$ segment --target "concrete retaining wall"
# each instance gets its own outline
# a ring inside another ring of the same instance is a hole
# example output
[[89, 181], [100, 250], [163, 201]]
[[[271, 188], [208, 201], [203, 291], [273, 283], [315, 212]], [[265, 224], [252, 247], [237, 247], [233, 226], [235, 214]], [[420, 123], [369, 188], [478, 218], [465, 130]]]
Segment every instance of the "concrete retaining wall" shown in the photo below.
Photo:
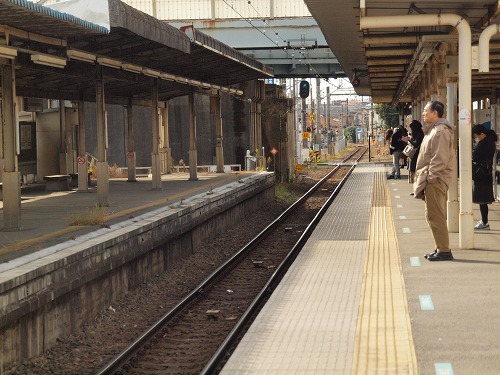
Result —
[[149, 278], [167, 270], [178, 261], [192, 254], [201, 243], [268, 202], [274, 195], [274, 176], [269, 174], [259, 174], [165, 207], [75, 239], [0, 265], [0, 373], [19, 363], [42, 353], [53, 345], [58, 338], [66, 336], [87, 322], [93, 319], [116, 300]]

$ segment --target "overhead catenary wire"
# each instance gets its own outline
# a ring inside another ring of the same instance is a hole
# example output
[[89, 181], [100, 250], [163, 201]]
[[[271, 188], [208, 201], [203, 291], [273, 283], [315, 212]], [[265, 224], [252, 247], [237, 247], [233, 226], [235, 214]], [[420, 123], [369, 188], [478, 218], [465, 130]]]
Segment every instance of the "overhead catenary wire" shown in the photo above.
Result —
[[[295, 56], [289, 53], [286, 47], [280, 47], [278, 41], [273, 40], [266, 32], [262, 30], [253, 23], [251, 19], [244, 16], [231, 4], [226, 0], [222, 1], [233, 10], [240, 18], [248, 23], [266, 38], [271, 41], [271, 43], [284, 51], [287, 56], [293, 59]], [[307, 62], [303, 63], [299, 62], [303, 65], [309, 68], [309, 70], [313, 71], [316, 77], [322, 79], [329, 85], [335, 89], [338, 89], [342, 87], [342, 85], [335, 85], [331, 82], [327, 78], [322, 76], [307, 60], [307, 56], [301, 51], [293, 48], [294, 53], [296, 50], [302, 57]], [[278, 37], [286, 44], [288, 42], [280, 36], [278, 32], [274, 29], [258, 11], [253, 5], [251, 1], [249, 0], [246, 3], [251, 6], [259, 18], [256, 18], [263, 21], [274, 33]]]

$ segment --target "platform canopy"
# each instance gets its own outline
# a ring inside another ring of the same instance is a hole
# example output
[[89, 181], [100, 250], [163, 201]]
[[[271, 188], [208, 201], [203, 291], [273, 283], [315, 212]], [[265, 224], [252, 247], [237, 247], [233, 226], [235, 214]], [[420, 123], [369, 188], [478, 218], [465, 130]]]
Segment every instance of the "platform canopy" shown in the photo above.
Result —
[[[109, 15], [109, 28], [72, 15], [25, 0], [0, 0], [0, 57], [15, 59], [16, 73], [16, 88], [18, 96], [71, 100], [95, 101], [95, 79], [98, 67], [102, 65], [105, 82], [106, 103], [125, 104], [130, 100], [137, 105], [150, 105], [152, 80], [158, 79], [159, 101], [188, 94], [194, 88], [201, 91], [213, 89], [239, 93], [233, 85], [255, 79], [273, 77], [273, 72], [271, 68], [190, 27], [180, 30], [164, 23], [117, 0], [107, 0]], [[5, 44], [1, 43], [2, 36]]]
[[[415, 76], [428, 59], [432, 58], [433, 51], [439, 42], [457, 40], [458, 36], [454, 28], [446, 25], [427, 27], [392, 27], [364, 30], [360, 30], [360, 14], [359, 1], [332, 0], [327, 2], [323, 0], [304, 0], [312, 15], [318, 23], [332, 51], [338, 59], [347, 76], [352, 78], [356, 72], [361, 84], [354, 90], [360, 95], [372, 96], [374, 101], [380, 103], [394, 103], [410, 101], [410, 94], [404, 87], [410, 87], [408, 80]], [[383, 16], [400, 16], [426, 14], [437, 15], [447, 13], [462, 16], [471, 26], [473, 37], [471, 42], [477, 46], [480, 33], [485, 27], [499, 22], [498, 15], [500, 11], [499, 1], [489, 0], [422, 1], [398, 0], [385, 1], [375, 0], [365, 0], [366, 16], [372, 17]], [[483, 74], [473, 71], [472, 84], [472, 94], [473, 100], [490, 95], [492, 89], [500, 85], [500, 65], [495, 60], [490, 65], [490, 73]], [[491, 53], [493, 61], [500, 57], [500, 41], [491, 40]]]

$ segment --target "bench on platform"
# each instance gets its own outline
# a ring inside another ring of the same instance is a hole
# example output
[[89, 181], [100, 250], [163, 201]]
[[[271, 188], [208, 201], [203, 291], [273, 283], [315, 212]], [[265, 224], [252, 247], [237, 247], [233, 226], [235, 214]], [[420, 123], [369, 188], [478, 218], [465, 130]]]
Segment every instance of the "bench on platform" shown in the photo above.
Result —
[[152, 167], [136, 167], [136, 176], [145, 176], [147, 177], [152, 174]]
[[[78, 173], [70, 173], [71, 180], [70, 183], [70, 187], [78, 187]], [[88, 172], [87, 186], [90, 187], [91, 187], [91, 172]]]
[[71, 179], [71, 175], [50, 175], [48, 176], [44, 176], [44, 180], [46, 181], [45, 191], [64, 191], [69, 190], [69, 184]]
[[[216, 165], [198, 165], [197, 167], [197, 171], [202, 172], [210, 172], [214, 173], [218, 170]], [[224, 165], [224, 172], [235, 171], [241, 171], [241, 165], [239, 164], [231, 164], [229, 165]], [[179, 173], [181, 171], [189, 172], [189, 165], [182, 166], [178, 165], [177, 165], [173, 167], [175, 171], [175, 172]]]

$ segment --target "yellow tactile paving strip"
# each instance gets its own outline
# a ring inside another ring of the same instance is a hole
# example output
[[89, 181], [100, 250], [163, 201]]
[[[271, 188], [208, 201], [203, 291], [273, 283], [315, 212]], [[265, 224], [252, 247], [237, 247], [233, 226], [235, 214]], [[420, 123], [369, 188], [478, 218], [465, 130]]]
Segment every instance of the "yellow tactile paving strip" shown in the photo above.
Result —
[[368, 250], [365, 260], [365, 272], [360, 303], [352, 374], [417, 374], [416, 358], [412, 335], [404, 283], [390, 201], [389, 191], [383, 167], [378, 167], [375, 175], [370, 225], [370, 234], [368, 242]]

